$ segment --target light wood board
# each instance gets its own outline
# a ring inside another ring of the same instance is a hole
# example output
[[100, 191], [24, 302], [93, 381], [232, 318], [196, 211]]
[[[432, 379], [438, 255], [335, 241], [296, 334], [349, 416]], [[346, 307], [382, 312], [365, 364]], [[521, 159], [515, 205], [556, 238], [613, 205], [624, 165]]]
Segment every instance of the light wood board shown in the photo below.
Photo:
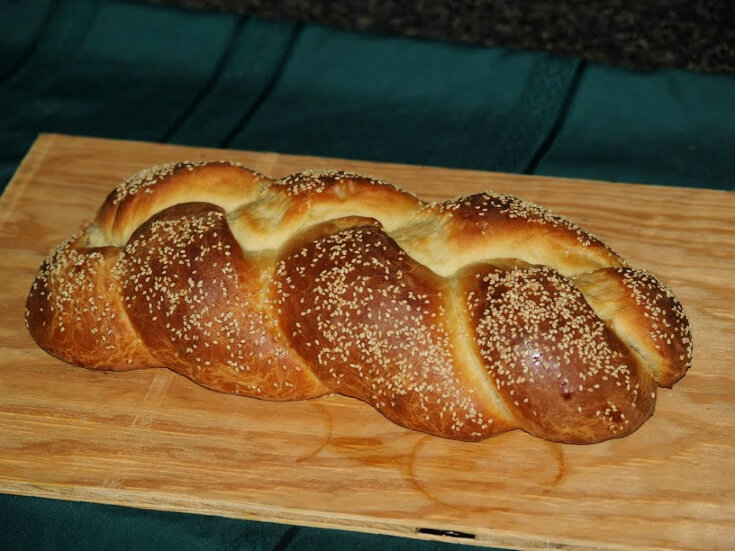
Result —
[[[730, 192], [534, 177], [248, 152], [224, 151], [44, 134], [37, 140], [0, 201], [0, 492], [245, 518], [518, 548], [732, 549], [735, 544], [735, 371], [732, 366], [735, 324], [735, 194]], [[671, 390], [661, 390], [655, 416], [629, 438], [588, 446], [556, 445], [516, 431], [474, 445], [445, 440], [399, 428], [359, 401], [337, 396], [296, 403], [272, 403], [214, 393], [164, 369], [122, 373], [93, 372], [63, 364], [38, 350], [23, 325], [24, 301], [35, 272], [48, 250], [92, 217], [104, 197], [120, 179], [150, 165], [177, 159], [236, 159], [270, 176], [281, 176], [303, 168], [342, 168], [377, 176], [433, 200], [490, 189], [544, 204], [595, 234], [635, 265], [658, 274], [676, 291], [691, 318], [696, 354], [691, 372]], [[468, 538], [424, 534], [421, 529], [463, 532]]]

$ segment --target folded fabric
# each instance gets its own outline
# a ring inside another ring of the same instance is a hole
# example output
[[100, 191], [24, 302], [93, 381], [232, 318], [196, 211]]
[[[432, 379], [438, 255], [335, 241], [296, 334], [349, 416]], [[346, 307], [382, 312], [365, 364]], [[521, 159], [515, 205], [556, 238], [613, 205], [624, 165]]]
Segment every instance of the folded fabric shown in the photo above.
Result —
[[659, 184], [731, 188], [735, 157], [730, 153], [735, 135], [735, 77], [673, 70], [636, 73], [543, 54], [370, 35], [227, 14], [179, 10], [113, 1], [69, 0], [22, 3], [0, 0], [5, 16], [0, 23], [0, 179], [4, 185], [39, 131], [344, 157], [502, 171], [536, 173]]

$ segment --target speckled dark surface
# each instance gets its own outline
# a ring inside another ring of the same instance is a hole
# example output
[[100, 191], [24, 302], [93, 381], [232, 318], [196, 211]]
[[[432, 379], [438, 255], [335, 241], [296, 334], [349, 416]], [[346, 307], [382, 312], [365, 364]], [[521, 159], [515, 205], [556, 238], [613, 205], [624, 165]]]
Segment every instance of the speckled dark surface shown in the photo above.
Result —
[[288, 0], [276, 2], [265, 0], [148, 0], [152, 3], [238, 12], [266, 17], [324, 24], [348, 29], [400, 34], [428, 38], [551, 52], [629, 68], [673, 67], [714, 72], [735, 72], [735, 2], [731, 0], [683, 0], [626, 2], [619, 0], [599, 0], [587, 2], [579, 0], [536, 0], [521, 2], [514, 0], [429, 0], [395, 1], [355, 0], [342, 2], [331, 0]]

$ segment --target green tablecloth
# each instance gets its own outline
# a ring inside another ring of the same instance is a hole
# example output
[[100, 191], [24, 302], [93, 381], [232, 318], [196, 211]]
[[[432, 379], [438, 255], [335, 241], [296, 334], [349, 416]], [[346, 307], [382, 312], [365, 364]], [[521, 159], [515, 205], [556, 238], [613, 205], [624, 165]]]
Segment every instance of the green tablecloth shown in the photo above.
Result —
[[[57, 132], [117, 138], [318, 155], [668, 185], [735, 189], [735, 77], [672, 70], [638, 73], [542, 54], [349, 33], [334, 29], [221, 14], [174, 10], [118, 1], [64, 0], [0, 1], [0, 190], [5, 186], [38, 132]], [[450, 545], [279, 525], [0, 495], [0, 549], [64, 548], [289, 549], [337, 547], [359, 549], [458, 549]]]
[[734, 189], [735, 160], [735, 77], [671, 70], [638, 73], [541, 54], [357, 34], [288, 22], [265, 21], [232, 15], [174, 10], [118, 1], [66, 0], [0, 1], [0, 180], [6, 183], [37, 133], [50, 131], [99, 136], [483, 169], [671, 185]]

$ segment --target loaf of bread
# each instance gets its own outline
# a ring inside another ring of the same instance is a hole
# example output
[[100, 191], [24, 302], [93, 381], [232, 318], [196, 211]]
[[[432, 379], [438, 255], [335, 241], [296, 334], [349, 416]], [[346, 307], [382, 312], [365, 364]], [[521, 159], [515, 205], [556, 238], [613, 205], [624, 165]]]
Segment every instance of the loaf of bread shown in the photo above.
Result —
[[385, 182], [345, 172], [306, 171], [275, 181], [233, 162], [184, 162], [148, 168], [120, 184], [107, 198], [92, 223], [53, 250], [41, 266], [27, 300], [26, 323], [34, 339], [47, 352], [67, 362], [92, 369], [119, 370], [165, 366], [209, 389], [269, 400], [299, 400], [337, 393], [363, 400], [398, 425], [448, 438], [475, 441], [517, 428], [544, 439], [568, 443], [593, 443], [630, 434], [652, 415], [658, 386], [670, 387], [687, 372], [692, 352], [689, 324], [678, 300], [654, 275], [631, 267], [602, 242], [563, 218], [509, 195], [482, 193], [439, 203], [427, 203]]

